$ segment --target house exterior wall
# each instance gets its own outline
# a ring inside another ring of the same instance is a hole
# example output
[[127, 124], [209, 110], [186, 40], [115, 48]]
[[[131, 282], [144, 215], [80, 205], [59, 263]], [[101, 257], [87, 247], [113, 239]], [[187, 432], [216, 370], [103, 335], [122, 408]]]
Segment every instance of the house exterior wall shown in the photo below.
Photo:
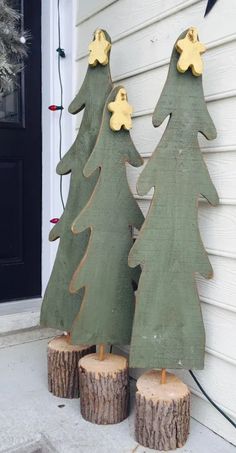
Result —
[[[121, 0], [117, 1], [101, 0], [75, 0], [76, 15], [74, 24], [75, 30], [76, 57], [74, 63], [74, 72], [76, 76], [76, 92], [80, 86], [87, 68], [87, 48], [94, 30], [98, 27], [106, 29], [112, 38], [111, 67], [112, 77], [115, 83], [124, 84], [128, 92], [129, 101], [134, 108], [132, 136], [138, 150], [147, 162], [162, 135], [166, 123], [157, 129], [153, 128], [151, 118], [152, 113], [166, 79], [170, 54], [175, 40], [181, 32], [192, 25], [198, 27], [201, 40], [207, 45], [208, 50], [204, 57], [205, 69], [203, 77], [204, 89], [208, 108], [218, 132], [217, 140], [209, 142], [201, 135], [199, 142], [212, 179], [218, 191], [220, 199], [220, 207], [212, 208], [205, 202], [201, 200], [199, 204], [199, 224], [202, 238], [214, 270], [214, 278], [208, 281], [196, 276], [206, 331], [206, 346], [205, 369], [195, 373], [205, 389], [227, 414], [236, 419], [236, 388], [233, 384], [236, 380], [236, 350], [235, 346], [236, 306], [236, 130], [235, 126], [236, 110], [236, 29], [235, 25], [236, 11], [236, 0], [219, 1], [208, 16], [203, 18], [207, 1], [189, 0]], [[233, 428], [205, 399], [187, 371], [178, 372], [192, 390], [192, 416], [230, 441], [236, 443], [235, 433]], [[128, 169], [128, 178], [133, 192], [144, 212], [148, 210], [151, 195], [142, 198], [136, 194], [136, 181], [141, 169]], [[76, 128], [80, 127], [81, 113], [76, 120]]]

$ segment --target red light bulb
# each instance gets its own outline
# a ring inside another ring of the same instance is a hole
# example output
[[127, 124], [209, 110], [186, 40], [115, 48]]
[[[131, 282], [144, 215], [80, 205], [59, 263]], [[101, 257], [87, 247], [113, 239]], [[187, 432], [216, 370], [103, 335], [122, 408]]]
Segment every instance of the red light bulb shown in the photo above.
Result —
[[60, 219], [58, 218], [53, 218], [50, 220], [50, 224], [51, 223], [55, 224], [59, 222]]
[[63, 108], [63, 106], [53, 105], [55, 104], [51, 105], [47, 108], [51, 111], [55, 111], [64, 109]]

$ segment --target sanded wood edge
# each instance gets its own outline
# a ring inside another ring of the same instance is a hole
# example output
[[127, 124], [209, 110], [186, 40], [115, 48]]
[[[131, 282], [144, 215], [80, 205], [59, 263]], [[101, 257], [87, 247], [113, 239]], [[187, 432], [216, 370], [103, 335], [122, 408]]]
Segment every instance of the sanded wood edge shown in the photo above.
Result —
[[80, 366], [84, 368], [88, 372], [94, 373], [97, 376], [101, 375], [106, 376], [114, 376], [120, 371], [126, 370], [128, 367], [128, 362], [127, 358], [120, 355], [105, 353], [103, 360], [99, 360], [99, 354], [90, 354], [85, 357], [80, 358]]
[[151, 398], [154, 400], [164, 400], [169, 401], [175, 398], [183, 398], [189, 394], [189, 390], [186, 384], [183, 382], [175, 375], [173, 373], [165, 372], [165, 384], [162, 383], [162, 371], [153, 369], [144, 373], [137, 381], [137, 390], [141, 395], [145, 395], [147, 398]]
[[70, 334], [64, 335], [65, 334], [58, 336], [57, 336], [50, 340], [48, 344], [48, 348], [59, 351], [69, 352], [76, 351], [80, 351], [85, 350], [89, 348], [89, 346], [87, 345], [82, 344], [78, 345], [71, 344], [71, 338]]

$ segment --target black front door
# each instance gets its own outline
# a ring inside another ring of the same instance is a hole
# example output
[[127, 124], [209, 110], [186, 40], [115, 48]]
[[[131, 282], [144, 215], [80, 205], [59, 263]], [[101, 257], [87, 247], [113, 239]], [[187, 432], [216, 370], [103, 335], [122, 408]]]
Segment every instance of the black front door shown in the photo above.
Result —
[[23, 298], [39, 297], [41, 293], [41, 179], [42, 175], [41, 166], [42, 151], [41, 144], [41, 1], [21, 0], [13, 0], [12, 4], [22, 11], [22, 17], [24, 28], [30, 32], [29, 55], [25, 63], [25, 67], [20, 78], [19, 83], [14, 92], [8, 95], [0, 94], [0, 302]]

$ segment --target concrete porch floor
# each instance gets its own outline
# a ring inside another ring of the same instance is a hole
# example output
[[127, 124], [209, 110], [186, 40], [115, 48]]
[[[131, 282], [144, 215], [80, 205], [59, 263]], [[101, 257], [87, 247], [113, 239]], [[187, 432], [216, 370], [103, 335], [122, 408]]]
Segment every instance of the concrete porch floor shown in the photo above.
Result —
[[[0, 350], [0, 452], [29, 453], [48, 453], [52, 452], [65, 453], [145, 453], [154, 451], [138, 445], [133, 436], [133, 411], [129, 418], [118, 425], [102, 426], [96, 426], [84, 421], [79, 413], [79, 400], [62, 400], [51, 395], [47, 390], [46, 351], [47, 339], [20, 344]], [[182, 448], [175, 451], [181, 453], [235, 453], [236, 448], [196, 421], [191, 418], [191, 428], [188, 443]]]

